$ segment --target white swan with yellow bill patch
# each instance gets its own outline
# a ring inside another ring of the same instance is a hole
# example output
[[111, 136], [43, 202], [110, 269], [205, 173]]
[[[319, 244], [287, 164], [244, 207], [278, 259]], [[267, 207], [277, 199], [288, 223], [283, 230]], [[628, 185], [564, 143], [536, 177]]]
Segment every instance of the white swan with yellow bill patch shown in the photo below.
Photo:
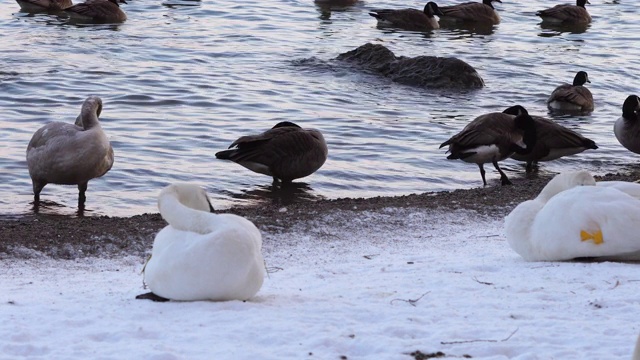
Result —
[[528, 261], [559, 261], [580, 258], [603, 258], [615, 260], [640, 260], [640, 184], [620, 181], [610, 181], [596, 182], [592, 175], [586, 171], [562, 173], [553, 178], [535, 199], [520, 203], [505, 219], [505, 229], [507, 240], [512, 249]]
[[158, 204], [161, 215], [169, 224], [156, 235], [151, 256], [144, 269], [144, 280], [152, 292], [136, 298], [160, 301], [175, 300], [186, 301], [209, 300], [213, 301], [246, 300], [254, 296], [262, 286], [266, 270], [261, 250], [262, 244], [261, 233], [251, 221], [233, 214], [215, 214], [204, 189], [190, 184], [173, 184], [163, 189], [159, 195]]

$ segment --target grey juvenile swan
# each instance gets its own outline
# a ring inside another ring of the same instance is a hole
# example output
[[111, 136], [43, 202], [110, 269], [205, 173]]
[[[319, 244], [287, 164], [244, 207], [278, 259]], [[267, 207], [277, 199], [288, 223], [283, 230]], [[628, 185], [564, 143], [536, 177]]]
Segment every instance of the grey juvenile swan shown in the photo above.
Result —
[[32, 180], [35, 206], [39, 205], [40, 193], [46, 184], [77, 185], [79, 190], [78, 207], [83, 210], [86, 198], [85, 193], [89, 180], [100, 177], [110, 170], [114, 161], [114, 153], [111, 145], [99, 122], [98, 118], [102, 109], [102, 100], [96, 96], [90, 96], [84, 101], [81, 111], [74, 124], [59, 122], [50, 122], [35, 132], [27, 148], [26, 158], [30, 176]]
[[428, 2], [425, 6], [423, 11], [409, 8], [405, 9], [374, 9], [369, 14], [377, 19], [380, 25], [390, 26], [410, 30], [422, 31], [427, 30], [438, 29], [439, 25], [438, 20], [433, 16], [435, 15], [442, 16], [443, 15], [435, 2]]
[[65, 9], [65, 12], [73, 19], [80, 21], [106, 23], [119, 23], [123, 22], [128, 18], [119, 6], [119, 3], [128, 3], [124, 0], [88, 0], [83, 3], [78, 4]]
[[221, 151], [215, 154], [216, 158], [233, 161], [255, 172], [271, 176], [276, 183], [278, 179], [284, 183], [289, 183], [293, 180], [307, 176], [313, 173], [321, 167], [327, 159], [328, 151], [326, 142], [321, 132], [315, 129], [304, 129], [291, 122], [280, 122], [272, 128], [258, 135], [251, 135], [240, 137], [229, 146], [229, 150]]

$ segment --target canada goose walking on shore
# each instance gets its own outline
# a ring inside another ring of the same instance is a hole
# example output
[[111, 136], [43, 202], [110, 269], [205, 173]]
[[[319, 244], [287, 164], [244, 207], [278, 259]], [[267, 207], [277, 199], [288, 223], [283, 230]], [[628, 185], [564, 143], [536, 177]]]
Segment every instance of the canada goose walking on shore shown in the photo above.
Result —
[[492, 163], [501, 176], [501, 185], [510, 185], [511, 182], [503, 171], [499, 168], [498, 162], [507, 158], [514, 153], [526, 154], [532, 151], [536, 140], [536, 130], [535, 123], [524, 108], [520, 106], [520, 113], [515, 117], [508, 114], [496, 112], [482, 115], [474, 119], [460, 132], [441, 144], [440, 148], [448, 145], [450, 154], [446, 159], [458, 159], [470, 163], [476, 163], [479, 168], [484, 185], [487, 186], [484, 167], [484, 163]]
[[189, 301], [209, 300], [213, 301], [248, 300], [259, 291], [263, 283], [266, 272], [262, 251], [262, 240], [260, 232], [251, 221], [233, 214], [215, 214], [205, 190], [196, 185], [180, 183], [170, 185], [162, 190], [158, 198], [158, 207], [161, 215], [168, 224], [155, 237], [151, 256], [143, 270], [145, 282], [152, 292], [136, 296], [137, 299]]
[[493, 25], [500, 23], [500, 16], [496, 11], [492, 3], [495, 2], [503, 2], [500, 0], [484, 0], [481, 2], [467, 2], [450, 6], [439, 6], [440, 10], [443, 14], [441, 17], [441, 21], [448, 21], [471, 22]]
[[625, 101], [622, 108], [622, 116], [615, 121], [614, 128], [614, 133], [620, 144], [630, 151], [640, 154], [640, 98], [635, 95], [629, 95]]
[[385, 26], [390, 26], [410, 30], [430, 30], [439, 28], [438, 20], [433, 16], [435, 15], [442, 16], [442, 13], [435, 2], [428, 2], [425, 6], [423, 11], [415, 9], [374, 9], [368, 14], [378, 19], [378, 24]]
[[[558, 124], [552, 120], [538, 116], [531, 116], [535, 123], [536, 129], [536, 141], [531, 152], [527, 154], [521, 154], [515, 153], [511, 155], [513, 159], [526, 162], [526, 172], [532, 171], [534, 164], [540, 161], [548, 161], [557, 159], [561, 157], [580, 153], [588, 149], [597, 149], [598, 147], [593, 140], [587, 138], [570, 129]], [[505, 109], [503, 113], [517, 116], [522, 111], [521, 106], [517, 105]]]
[[114, 161], [114, 155], [112, 147], [101, 126], [98, 118], [102, 110], [102, 100], [96, 96], [91, 96], [84, 101], [81, 111], [74, 124], [59, 122], [50, 122], [35, 132], [27, 148], [26, 158], [33, 187], [35, 207], [39, 204], [40, 192], [48, 184], [77, 185], [79, 190], [78, 207], [83, 210], [86, 198], [85, 194], [89, 180], [100, 177], [110, 170]]
[[280, 181], [284, 183], [289, 183], [293, 180], [311, 175], [323, 165], [327, 158], [328, 150], [325, 140], [321, 132], [315, 129], [304, 129], [291, 122], [280, 122], [271, 129], [257, 135], [242, 136], [231, 144], [228, 150], [221, 151], [215, 154], [216, 158], [235, 162], [252, 171], [274, 177], [274, 182]]
[[72, 6], [72, 0], [17, 0], [17, 2], [23, 11], [35, 13], [35, 12], [52, 11], [59, 11], [63, 10]]
[[536, 12], [537, 16], [541, 17], [544, 22], [562, 25], [569, 25], [586, 24], [590, 23], [592, 19], [585, 7], [585, 4], [589, 4], [589, 0], [577, 0], [576, 5], [564, 4], [557, 5], [551, 8], [550, 8]]
[[550, 109], [558, 111], [579, 112], [590, 112], [594, 110], [594, 103], [592, 94], [589, 89], [584, 86], [585, 83], [590, 83], [588, 75], [585, 71], [578, 71], [575, 76], [572, 84], [563, 84], [557, 87], [551, 94], [547, 101], [547, 104]]
[[86, 22], [111, 23], [120, 23], [126, 21], [127, 17], [120, 7], [118, 3], [128, 3], [124, 0], [88, 0], [83, 3], [78, 4], [65, 9], [65, 12], [74, 20]]

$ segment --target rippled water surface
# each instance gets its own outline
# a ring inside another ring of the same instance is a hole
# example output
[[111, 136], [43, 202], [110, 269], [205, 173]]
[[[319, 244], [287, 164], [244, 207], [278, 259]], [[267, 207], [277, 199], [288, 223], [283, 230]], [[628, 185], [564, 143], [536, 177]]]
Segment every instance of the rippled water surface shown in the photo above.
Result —
[[[264, 0], [252, 2], [200, 0], [130, 0], [123, 8], [129, 20], [121, 25], [73, 25], [57, 15], [22, 13], [14, 1], [0, 0], [1, 56], [0, 69], [0, 214], [19, 214], [31, 211], [32, 190], [25, 159], [26, 146], [35, 130], [52, 120], [73, 122], [88, 94], [103, 97], [102, 124], [114, 147], [116, 161], [110, 173], [89, 183], [87, 206], [91, 214], [126, 215], [156, 211], [155, 200], [160, 188], [174, 181], [191, 181], [205, 186], [217, 208], [283, 197], [270, 191], [270, 177], [258, 175], [235, 164], [215, 159], [214, 152], [224, 149], [239, 136], [264, 131], [283, 119], [322, 130], [329, 145], [329, 159], [317, 173], [303, 180], [294, 197], [304, 199], [379, 196], [482, 186], [477, 166], [447, 159], [439, 145], [481, 113], [500, 111], [515, 103], [523, 104], [533, 114], [546, 115], [545, 99], [558, 84], [571, 81], [578, 70], [588, 71], [597, 108], [591, 115], [556, 118], [559, 122], [595, 140], [600, 149], [541, 165], [541, 173], [583, 168], [599, 172], [617, 171], [635, 164], [639, 156], [624, 150], [611, 131], [626, 96], [638, 92], [640, 24], [636, 2], [592, 0], [588, 7], [594, 22], [584, 31], [565, 32], [542, 28], [534, 11], [554, 5], [556, 1], [505, 1], [497, 6], [503, 22], [487, 33], [447, 29], [426, 33], [379, 29], [367, 10], [373, 8], [424, 7], [423, 1], [362, 1], [351, 7], [329, 8], [316, 5], [310, 0]], [[367, 42], [382, 43], [399, 55], [457, 56], [477, 68], [487, 87], [467, 93], [447, 93], [413, 88], [354, 71], [329, 60]], [[48, 185], [41, 195], [51, 213], [73, 214], [78, 190], [72, 186]], [[502, 165], [510, 177], [524, 177], [523, 165], [510, 159]], [[499, 175], [487, 165], [488, 182], [498, 184]]]

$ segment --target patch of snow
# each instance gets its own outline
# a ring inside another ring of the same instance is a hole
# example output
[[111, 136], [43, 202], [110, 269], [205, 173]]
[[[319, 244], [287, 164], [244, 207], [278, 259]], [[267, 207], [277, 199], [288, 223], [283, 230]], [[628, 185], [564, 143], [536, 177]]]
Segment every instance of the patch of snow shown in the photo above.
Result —
[[180, 302], [158, 303], [134, 299], [135, 295], [148, 291], [143, 288], [141, 270], [144, 262], [137, 256], [109, 259], [52, 260], [47, 258], [5, 259], [0, 263], [0, 358], [183, 359], [340, 359], [411, 359], [410, 353], [417, 350], [426, 353], [441, 351], [451, 358], [460, 358], [466, 354], [479, 359], [630, 359], [640, 327], [637, 314], [640, 307], [640, 266], [626, 263], [526, 262], [510, 249], [504, 238], [502, 219], [481, 217], [469, 211], [438, 212], [414, 209], [388, 209], [364, 212], [337, 211], [290, 229], [263, 229], [265, 258], [270, 273], [258, 295], [248, 302]]

